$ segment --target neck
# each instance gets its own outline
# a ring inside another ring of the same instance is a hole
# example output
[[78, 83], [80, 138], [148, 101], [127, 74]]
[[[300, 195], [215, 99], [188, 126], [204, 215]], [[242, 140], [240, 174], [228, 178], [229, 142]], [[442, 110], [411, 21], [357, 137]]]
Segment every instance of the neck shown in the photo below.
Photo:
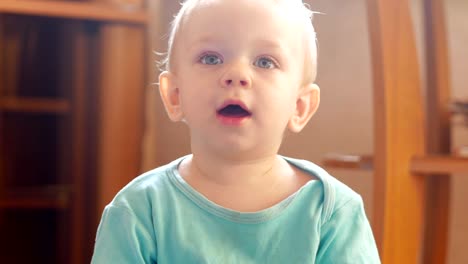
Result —
[[[238, 211], [252, 212], [264, 209], [270, 207], [289, 196], [305, 184], [306, 180], [298, 178], [293, 168], [283, 159], [276, 154], [268, 155], [254, 159], [234, 159], [232, 155], [226, 158], [221, 155], [208, 155], [204, 152], [193, 151], [193, 155], [182, 162], [179, 167], [179, 172], [191, 186], [210, 200], [221, 206]], [[306, 177], [308, 182], [310, 177]]]
[[228, 158], [218, 155], [211, 155], [194, 151], [191, 160], [188, 161], [187, 168], [189, 173], [186, 173], [194, 180], [208, 181], [217, 185], [234, 187], [235, 186], [252, 186], [274, 180], [276, 174], [278, 175], [277, 171], [280, 167], [280, 160], [276, 154], [267, 155], [260, 157], [248, 159], [246, 158]]

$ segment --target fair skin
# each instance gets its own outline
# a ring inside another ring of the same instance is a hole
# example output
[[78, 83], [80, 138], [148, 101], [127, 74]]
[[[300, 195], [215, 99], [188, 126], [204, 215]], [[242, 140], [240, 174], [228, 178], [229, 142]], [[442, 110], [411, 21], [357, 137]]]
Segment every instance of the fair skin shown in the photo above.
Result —
[[319, 106], [319, 88], [315, 84], [302, 82], [303, 65], [305, 50], [304, 37], [298, 20], [285, 10], [284, 6], [271, 0], [212, 0], [194, 8], [184, 20], [176, 39], [171, 70], [160, 74], [160, 93], [171, 121], [185, 121], [190, 129], [192, 156], [184, 160], [179, 168], [180, 174], [191, 186], [212, 201], [224, 207], [243, 212], [252, 212], [268, 208], [294, 193], [312, 178], [277, 156], [285, 130], [300, 132]]

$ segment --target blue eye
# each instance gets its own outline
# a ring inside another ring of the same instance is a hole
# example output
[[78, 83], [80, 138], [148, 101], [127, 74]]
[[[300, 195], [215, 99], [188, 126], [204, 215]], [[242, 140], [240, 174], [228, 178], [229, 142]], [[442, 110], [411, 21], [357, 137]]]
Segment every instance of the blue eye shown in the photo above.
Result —
[[222, 59], [217, 55], [213, 54], [204, 54], [206, 55], [202, 55], [199, 59], [199, 62], [203, 64], [210, 65], [215, 65], [223, 63]]
[[267, 57], [259, 57], [254, 63], [254, 65], [260, 68], [268, 69], [272, 69], [277, 67], [277, 63], [272, 59]]

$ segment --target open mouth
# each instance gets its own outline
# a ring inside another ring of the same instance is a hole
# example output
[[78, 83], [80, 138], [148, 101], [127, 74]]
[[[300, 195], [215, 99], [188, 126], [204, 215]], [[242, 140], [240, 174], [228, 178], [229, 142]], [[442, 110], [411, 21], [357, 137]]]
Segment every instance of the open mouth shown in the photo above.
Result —
[[240, 105], [236, 104], [229, 104], [222, 108], [217, 111], [218, 115], [220, 115], [224, 117], [235, 118], [242, 118], [251, 116], [251, 113], [246, 109]]

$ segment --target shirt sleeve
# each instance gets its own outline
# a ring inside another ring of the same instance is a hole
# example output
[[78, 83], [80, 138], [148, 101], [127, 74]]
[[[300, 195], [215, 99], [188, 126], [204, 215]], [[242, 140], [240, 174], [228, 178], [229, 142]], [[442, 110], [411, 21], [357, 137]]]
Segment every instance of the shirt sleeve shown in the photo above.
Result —
[[379, 257], [376, 245], [370, 225], [365, 214], [362, 200], [360, 197], [351, 199], [339, 208], [337, 208], [328, 221], [323, 224], [321, 230], [321, 239], [317, 257], [317, 263], [324, 264], [375, 264], [381, 263]]
[[156, 257], [157, 247], [152, 230], [144, 220], [137, 217], [129, 208], [121, 206], [108, 205], [105, 209], [100, 223], [98, 229], [95, 243], [94, 252], [91, 263], [96, 264], [114, 263], [115, 264], [151, 264], [156, 263], [157, 255]]

